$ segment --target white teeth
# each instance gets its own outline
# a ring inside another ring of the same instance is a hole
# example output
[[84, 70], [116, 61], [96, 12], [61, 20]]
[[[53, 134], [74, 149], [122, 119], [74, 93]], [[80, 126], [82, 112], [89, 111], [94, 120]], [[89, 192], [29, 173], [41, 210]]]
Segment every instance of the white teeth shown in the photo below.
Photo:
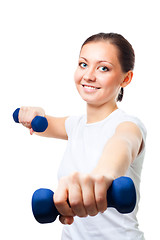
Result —
[[83, 85], [83, 87], [90, 89], [98, 89], [98, 88], [90, 86]]

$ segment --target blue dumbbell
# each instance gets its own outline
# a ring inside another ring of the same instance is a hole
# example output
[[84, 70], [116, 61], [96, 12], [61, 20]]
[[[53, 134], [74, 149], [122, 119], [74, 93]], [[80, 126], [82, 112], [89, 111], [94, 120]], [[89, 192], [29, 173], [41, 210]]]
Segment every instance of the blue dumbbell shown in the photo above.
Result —
[[[132, 212], [134, 210], [136, 203], [136, 192], [134, 184], [131, 178], [127, 177], [120, 177], [116, 179], [115, 179], [109, 189], [108, 188], [107, 197], [108, 207], [112, 207], [116, 209], [117, 209], [117, 211], [124, 214]], [[58, 215], [60, 215], [54, 204], [53, 199], [54, 192], [49, 189], [39, 188], [41, 189], [36, 190], [33, 195], [32, 198], [32, 208], [33, 214], [35, 218], [38, 222], [43, 224], [46, 223], [50, 223], [55, 221]]]
[[[32, 120], [31, 124], [33, 131], [38, 132], [43, 132], [47, 129], [48, 125], [48, 122], [46, 118], [41, 116], [37, 116]], [[20, 108], [18, 108], [14, 111], [13, 116], [13, 118], [16, 123], [19, 123], [19, 119], [18, 117]]]

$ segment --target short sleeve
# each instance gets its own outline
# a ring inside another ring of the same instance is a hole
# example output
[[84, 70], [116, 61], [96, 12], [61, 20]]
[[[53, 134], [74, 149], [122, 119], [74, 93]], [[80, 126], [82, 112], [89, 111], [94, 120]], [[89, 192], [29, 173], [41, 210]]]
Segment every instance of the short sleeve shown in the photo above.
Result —
[[73, 133], [74, 130], [79, 122], [79, 120], [82, 118], [78, 116], [71, 116], [67, 118], [65, 122], [65, 127], [68, 137], [70, 137]]

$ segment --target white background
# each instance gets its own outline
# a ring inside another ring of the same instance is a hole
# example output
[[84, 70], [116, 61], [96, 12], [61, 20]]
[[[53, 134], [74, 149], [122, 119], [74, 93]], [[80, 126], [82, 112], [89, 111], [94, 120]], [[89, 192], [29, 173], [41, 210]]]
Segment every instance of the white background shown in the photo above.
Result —
[[113, 0], [107, 1], [82, 0], [78, 1], [74, 0], [45, 1], [39, 0], [1, 0], [0, 5], [0, 111], [1, 140], [0, 163], [0, 238], [4, 240], [13, 239], [19, 240], [34, 239], [60, 239], [62, 227], [58, 220], [54, 223], [43, 225], [37, 223], [32, 216], [31, 205], [31, 198], [34, 191], [38, 188], [43, 187], [55, 189], [57, 185], [57, 174], [58, 166], [66, 146], [66, 142], [61, 140], [40, 138], [36, 136], [30, 136], [28, 130], [13, 122], [12, 113], [16, 108], [25, 105], [43, 107], [47, 114], [56, 116], [77, 115], [85, 112], [85, 104], [80, 98], [74, 86], [73, 75], [77, 64], [80, 47], [84, 40], [91, 35], [100, 32], [118, 32], [125, 36], [132, 44], [136, 53], [136, 64], [133, 81], [125, 90], [123, 102], [118, 106], [127, 112], [137, 116], [143, 121], [148, 131], [146, 156], [142, 175], [140, 208], [138, 216], [141, 229], [145, 232], [146, 240], [160, 239], [159, 226], [160, 200], [159, 185], [160, 150], [159, 140], [160, 128], [159, 124], [160, 120], [159, 107], [160, 76], [159, 71], [160, 39], [159, 26], [160, 20], [158, 0], [146, 1]]

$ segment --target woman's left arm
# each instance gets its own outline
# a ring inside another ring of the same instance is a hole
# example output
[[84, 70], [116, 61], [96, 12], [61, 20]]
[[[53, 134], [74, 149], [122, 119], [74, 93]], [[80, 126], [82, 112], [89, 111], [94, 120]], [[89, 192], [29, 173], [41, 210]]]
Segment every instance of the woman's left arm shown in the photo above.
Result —
[[103, 151], [102, 155], [96, 167], [93, 171], [94, 174], [107, 175], [114, 179], [125, 174], [127, 170], [130, 165], [134, 160], [139, 153], [140, 153], [142, 144], [142, 134], [139, 128], [135, 123], [131, 122], [124, 122], [120, 124], [117, 126], [115, 133], [109, 140], [106, 144]]
[[107, 142], [105, 146], [101, 157], [99, 160], [97, 165], [93, 171], [89, 174], [85, 174], [77, 172], [63, 178], [59, 182], [58, 187], [54, 195], [54, 199], [55, 205], [61, 215], [60, 218], [61, 223], [66, 224], [73, 224], [74, 216], [85, 217], [89, 215], [94, 216], [98, 214], [98, 212], [104, 212], [107, 208], [107, 202], [106, 193], [111, 184], [112, 184], [113, 180], [125, 174], [129, 166], [134, 160], [138, 154], [141, 150], [142, 140], [142, 135], [137, 125], [131, 122], [124, 122], [119, 125], [116, 130], [114, 135]]

